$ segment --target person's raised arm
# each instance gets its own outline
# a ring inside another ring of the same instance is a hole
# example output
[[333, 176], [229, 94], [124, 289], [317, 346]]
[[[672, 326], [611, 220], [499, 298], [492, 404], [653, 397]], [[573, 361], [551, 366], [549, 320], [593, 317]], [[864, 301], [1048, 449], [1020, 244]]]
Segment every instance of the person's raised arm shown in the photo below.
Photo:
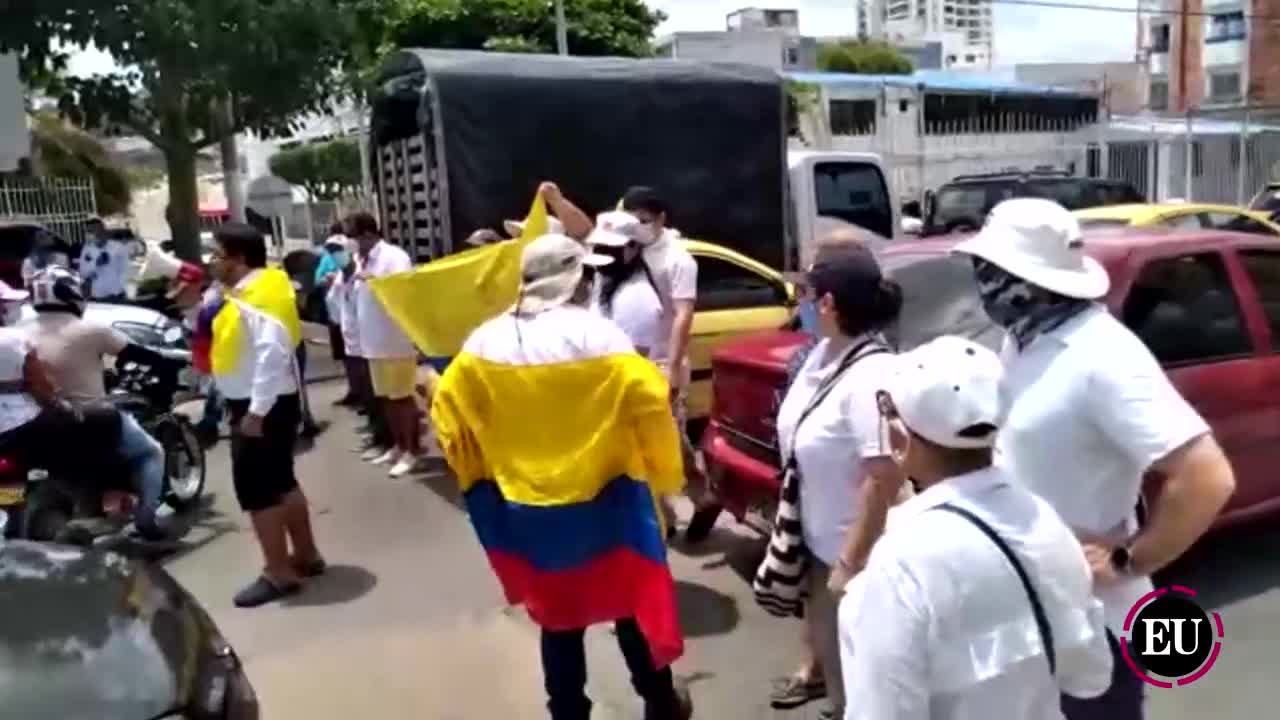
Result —
[[568, 236], [584, 242], [594, 229], [594, 223], [588, 215], [565, 197], [557, 185], [551, 182], [543, 182], [540, 186], [538, 191], [550, 210], [562, 223]]

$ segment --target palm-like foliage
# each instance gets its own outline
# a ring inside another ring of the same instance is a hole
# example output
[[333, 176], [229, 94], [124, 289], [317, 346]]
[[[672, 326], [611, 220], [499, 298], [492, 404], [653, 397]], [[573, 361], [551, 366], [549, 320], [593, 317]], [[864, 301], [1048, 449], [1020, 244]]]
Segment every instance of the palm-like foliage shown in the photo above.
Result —
[[35, 171], [39, 175], [50, 177], [91, 179], [94, 185], [95, 197], [99, 215], [111, 215], [125, 213], [130, 208], [131, 194], [128, 175], [108, 150], [98, 139], [66, 122], [54, 113], [41, 112], [32, 116], [31, 136]]

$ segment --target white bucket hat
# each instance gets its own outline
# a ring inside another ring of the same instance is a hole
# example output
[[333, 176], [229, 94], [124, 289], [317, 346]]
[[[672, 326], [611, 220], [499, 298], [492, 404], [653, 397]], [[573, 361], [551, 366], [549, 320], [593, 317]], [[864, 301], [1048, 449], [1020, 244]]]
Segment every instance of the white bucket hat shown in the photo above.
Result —
[[581, 281], [585, 267], [599, 267], [611, 263], [612, 259], [606, 256], [590, 252], [583, 243], [563, 235], [552, 234], [540, 237], [529, 243], [523, 250], [521, 265], [521, 284], [518, 300], [514, 310], [517, 314], [526, 315], [537, 314], [565, 304], [572, 298]]
[[995, 353], [969, 340], [955, 336], [942, 336], [898, 357], [899, 369], [889, 382], [887, 391], [903, 422], [912, 432], [942, 447], [964, 449], [978, 449], [993, 447], [1001, 421], [1000, 386], [1003, 374], [1003, 364]]
[[1053, 201], [1036, 198], [1018, 198], [1005, 201], [995, 206], [988, 216], [985, 226], [973, 237], [957, 245], [953, 252], [979, 257], [1034, 285], [1068, 297], [1091, 300], [1105, 296], [1110, 287], [1109, 276], [1100, 263], [1086, 255], [1079, 223], [1071, 213]]

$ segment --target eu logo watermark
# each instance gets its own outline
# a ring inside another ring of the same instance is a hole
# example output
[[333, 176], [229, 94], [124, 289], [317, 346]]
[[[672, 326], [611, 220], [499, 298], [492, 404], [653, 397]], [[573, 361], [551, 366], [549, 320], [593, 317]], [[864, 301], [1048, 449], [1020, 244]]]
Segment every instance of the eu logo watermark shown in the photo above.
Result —
[[1219, 613], [1206, 611], [1197, 603], [1195, 591], [1180, 585], [1153, 590], [1136, 603], [1127, 615], [1121, 642], [1124, 658], [1132, 670], [1144, 681], [1154, 686], [1164, 688], [1187, 685], [1201, 678], [1213, 667], [1221, 651], [1224, 629]]

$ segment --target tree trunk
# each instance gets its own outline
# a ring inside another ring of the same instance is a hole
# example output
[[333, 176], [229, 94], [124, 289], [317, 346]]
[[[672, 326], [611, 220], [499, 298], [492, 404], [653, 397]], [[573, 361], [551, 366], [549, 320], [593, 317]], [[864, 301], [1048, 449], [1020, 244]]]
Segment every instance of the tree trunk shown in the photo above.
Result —
[[199, 236], [198, 195], [196, 176], [196, 153], [189, 143], [175, 143], [164, 151], [169, 181], [169, 205], [166, 213], [177, 255], [184, 260], [200, 263], [202, 254]]

